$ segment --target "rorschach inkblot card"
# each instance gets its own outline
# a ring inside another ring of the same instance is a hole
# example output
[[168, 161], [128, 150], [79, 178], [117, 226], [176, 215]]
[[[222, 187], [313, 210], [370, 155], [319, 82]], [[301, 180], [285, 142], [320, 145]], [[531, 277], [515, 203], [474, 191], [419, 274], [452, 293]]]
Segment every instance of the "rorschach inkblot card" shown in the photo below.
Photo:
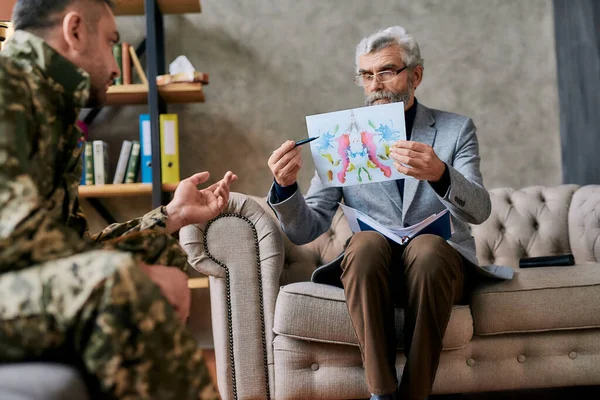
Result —
[[310, 143], [311, 151], [317, 172], [324, 186], [346, 186], [400, 179], [407, 177], [397, 171], [390, 156], [390, 146], [397, 141], [406, 139], [404, 115], [404, 102], [393, 103], [345, 110], [321, 114], [306, 116], [306, 121], [309, 137], [319, 137]]

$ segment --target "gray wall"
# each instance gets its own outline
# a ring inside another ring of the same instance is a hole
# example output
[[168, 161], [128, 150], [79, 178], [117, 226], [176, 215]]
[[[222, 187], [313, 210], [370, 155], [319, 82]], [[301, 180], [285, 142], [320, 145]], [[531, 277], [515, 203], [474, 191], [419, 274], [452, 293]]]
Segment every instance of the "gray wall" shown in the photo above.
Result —
[[600, 152], [600, 142], [598, 138], [600, 131], [600, 65], [600, 3], [596, 0], [554, 0], [556, 40], [556, 51], [558, 63], [558, 83], [560, 98], [560, 124], [563, 182], [579, 184], [600, 184], [600, 164], [597, 157]]
[[[233, 190], [264, 196], [272, 180], [266, 162], [272, 151], [288, 138], [299, 139], [306, 136], [304, 116], [362, 105], [362, 90], [353, 84], [355, 44], [363, 37], [382, 27], [399, 24], [413, 32], [420, 44], [425, 63], [424, 81], [416, 95], [424, 105], [471, 116], [478, 128], [484, 180], [488, 188], [559, 184], [561, 179], [558, 108], [552, 8], [551, 0], [375, 0], [326, 0], [307, 2], [292, 0], [266, 1], [204, 0], [202, 14], [166, 17], [167, 62], [185, 53], [197, 69], [211, 73], [211, 83], [206, 88], [207, 103], [169, 106], [169, 111], [180, 114], [182, 176], [207, 169], [219, 177], [229, 168], [238, 173], [241, 179]], [[92, 137], [103, 137], [111, 143], [113, 158], [117, 158], [121, 140], [138, 136], [137, 116], [146, 108], [137, 107], [112, 107], [102, 112], [92, 128]], [[136, 44], [144, 35], [144, 17], [119, 17], [117, 21], [124, 40]], [[118, 199], [106, 203], [119, 219], [133, 216], [150, 206], [146, 199], [138, 199], [124, 208]], [[313, 166], [306, 148], [304, 165], [299, 184], [306, 190]]]

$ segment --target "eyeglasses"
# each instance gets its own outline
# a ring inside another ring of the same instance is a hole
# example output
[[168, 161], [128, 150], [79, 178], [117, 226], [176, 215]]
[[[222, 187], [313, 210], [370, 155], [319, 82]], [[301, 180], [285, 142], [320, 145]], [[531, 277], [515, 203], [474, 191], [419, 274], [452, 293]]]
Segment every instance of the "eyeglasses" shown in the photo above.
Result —
[[409, 66], [405, 66], [397, 70], [389, 70], [381, 71], [375, 74], [367, 73], [363, 73], [355, 76], [354, 80], [355, 84], [359, 86], [363, 86], [370, 85], [375, 78], [380, 83], [384, 83], [388, 82], [392, 80]]

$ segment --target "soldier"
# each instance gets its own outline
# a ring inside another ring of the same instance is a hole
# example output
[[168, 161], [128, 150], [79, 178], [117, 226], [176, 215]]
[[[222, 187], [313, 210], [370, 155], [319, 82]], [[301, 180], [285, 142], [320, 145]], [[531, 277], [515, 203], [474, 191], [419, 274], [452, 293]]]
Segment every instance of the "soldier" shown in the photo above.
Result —
[[80, 134], [74, 125], [80, 108], [102, 105], [106, 98], [106, 89], [119, 72], [111, 47], [120, 40], [109, 0], [19, 0], [14, 9], [13, 19], [15, 32], [0, 57], [0, 362], [43, 360], [65, 360], [80, 366], [93, 386], [103, 394], [120, 399], [179, 399], [218, 398], [208, 376], [200, 351], [182, 322], [188, 317], [190, 296], [185, 271], [186, 256], [173, 236], [182, 226], [206, 221], [218, 215], [227, 204], [230, 184], [238, 178], [229, 171], [220, 182], [202, 190], [196, 188], [210, 177], [207, 172], [196, 174], [180, 183], [171, 202], [135, 220], [110, 226], [92, 238], [88, 233], [87, 223], [80, 211], [77, 188], [81, 174], [81, 150], [77, 145]]

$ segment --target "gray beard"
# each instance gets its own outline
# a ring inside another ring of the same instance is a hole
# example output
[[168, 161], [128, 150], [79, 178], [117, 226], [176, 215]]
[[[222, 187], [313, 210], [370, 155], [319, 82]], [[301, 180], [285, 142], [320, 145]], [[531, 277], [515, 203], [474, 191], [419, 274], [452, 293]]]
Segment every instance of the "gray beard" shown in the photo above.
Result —
[[410, 89], [406, 90], [406, 91], [398, 93], [394, 93], [390, 91], [384, 90], [378, 91], [371, 94], [365, 98], [365, 105], [370, 106], [378, 100], [386, 99], [393, 103], [400, 102], [404, 102], [404, 105], [408, 104], [410, 97]]

